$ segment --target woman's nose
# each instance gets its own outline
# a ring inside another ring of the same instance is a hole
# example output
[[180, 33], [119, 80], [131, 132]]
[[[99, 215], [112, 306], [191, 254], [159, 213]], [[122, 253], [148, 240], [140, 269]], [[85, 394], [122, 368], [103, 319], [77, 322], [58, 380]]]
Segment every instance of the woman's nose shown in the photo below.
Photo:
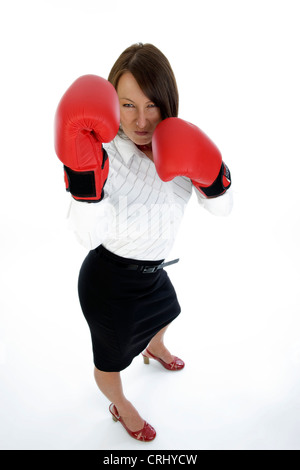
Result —
[[146, 125], [146, 120], [145, 115], [143, 111], [140, 111], [138, 114], [136, 124], [138, 128], [143, 129]]

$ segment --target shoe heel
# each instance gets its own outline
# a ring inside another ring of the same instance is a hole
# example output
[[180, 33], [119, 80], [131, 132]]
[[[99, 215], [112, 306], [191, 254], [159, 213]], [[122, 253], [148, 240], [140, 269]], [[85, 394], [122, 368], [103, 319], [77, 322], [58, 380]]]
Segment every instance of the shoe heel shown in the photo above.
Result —
[[149, 364], [150, 362], [148, 357], [147, 356], [143, 356], [144, 364]]

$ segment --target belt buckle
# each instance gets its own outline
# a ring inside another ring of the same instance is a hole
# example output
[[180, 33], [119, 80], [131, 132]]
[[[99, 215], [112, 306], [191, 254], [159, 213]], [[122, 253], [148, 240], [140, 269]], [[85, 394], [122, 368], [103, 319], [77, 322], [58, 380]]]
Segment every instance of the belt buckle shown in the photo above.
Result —
[[158, 270], [159, 266], [144, 266], [142, 269], [142, 273], [154, 273]]

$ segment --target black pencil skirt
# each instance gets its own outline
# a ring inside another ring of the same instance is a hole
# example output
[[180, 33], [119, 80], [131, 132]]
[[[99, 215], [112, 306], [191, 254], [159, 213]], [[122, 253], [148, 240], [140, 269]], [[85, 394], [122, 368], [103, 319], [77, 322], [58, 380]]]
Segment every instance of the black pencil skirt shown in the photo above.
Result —
[[180, 306], [173, 286], [165, 270], [161, 269], [153, 273], [146, 273], [124, 269], [123, 264], [133, 264], [146, 265], [157, 264], [157, 262], [145, 261], [140, 261], [119, 257], [100, 246], [94, 250], [90, 251], [83, 263], [79, 274], [78, 289], [81, 307], [91, 332], [94, 363], [97, 369], [109, 372], [122, 370], [129, 366], [133, 359], [145, 349], [152, 338], [163, 328], [175, 319], [180, 314]]

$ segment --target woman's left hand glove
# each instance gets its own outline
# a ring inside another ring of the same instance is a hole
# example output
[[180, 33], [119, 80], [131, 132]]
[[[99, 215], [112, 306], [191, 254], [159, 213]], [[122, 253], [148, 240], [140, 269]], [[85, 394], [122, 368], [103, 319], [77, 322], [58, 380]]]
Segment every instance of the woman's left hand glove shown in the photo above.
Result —
[[157, 172], [160, 177], [163, 181], [169, 181], [178, 176], [185, 176], [190, 178], [194, 186], [207, 198], [217, 197], [225, 193], [231, 184], [231, 177], [229, 169], [222, 160], [221, 153], [212, 141], [196, 126], [179, 118], [166, 118], [158, 124], [153, 135], [152, 142], [153, 157]]

